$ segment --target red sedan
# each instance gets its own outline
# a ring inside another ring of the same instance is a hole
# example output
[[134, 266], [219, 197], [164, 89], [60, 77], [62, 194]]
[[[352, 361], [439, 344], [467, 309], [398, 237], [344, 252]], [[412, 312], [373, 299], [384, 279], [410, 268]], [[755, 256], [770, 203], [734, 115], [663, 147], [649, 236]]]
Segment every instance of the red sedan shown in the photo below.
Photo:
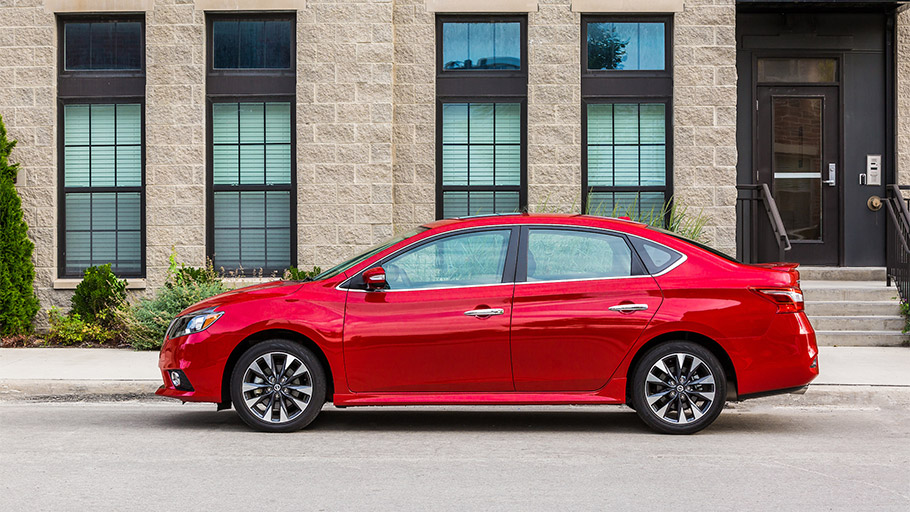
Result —
[[522, 214], [443, 220], [428, 224], [372, 249], [305, 282], [274, 282], [225, 293], [194, 305], [175, 319], [168, 331], [158, 362], [165, 382], [157, 394], [188, 401], [215, 402], [223, 409], [233, 405], [246, 424], [263, 431], [294, 431], [312, 423], [327, 400], [337, 407], [379, 405], [458, 404], [628, 404], [655, 431], [693, 434], [716, 420], [726, 401], [804, 389], [819, 373], [815, 335], [805, 314], [795, 264], [746, 265], [670, 233], [629, 221], [579, 215], [532, 215]]

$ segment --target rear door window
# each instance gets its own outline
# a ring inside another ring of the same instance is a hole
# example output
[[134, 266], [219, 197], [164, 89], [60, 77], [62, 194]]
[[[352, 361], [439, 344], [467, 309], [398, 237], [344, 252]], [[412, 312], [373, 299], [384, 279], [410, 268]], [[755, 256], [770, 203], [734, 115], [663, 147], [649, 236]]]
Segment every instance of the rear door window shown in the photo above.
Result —
[[624, 237], [616, 235], [589, 231], [540, 228], [530, 228], [527, 246], [527, 282], [574, 280], [624, 277], [639, 275], [637, 261]]

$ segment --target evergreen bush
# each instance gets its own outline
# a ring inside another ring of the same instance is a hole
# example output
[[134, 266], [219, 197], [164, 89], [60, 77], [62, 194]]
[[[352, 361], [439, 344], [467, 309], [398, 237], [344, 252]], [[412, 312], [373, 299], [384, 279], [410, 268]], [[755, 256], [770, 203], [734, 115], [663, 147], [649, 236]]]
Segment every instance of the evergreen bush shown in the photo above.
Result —
[[34, 318], [39, 308], [39, 302], [34, 292], [33, 284], [35, 276], [34, 264], [32, 260], [34, 245], [28, 237], [28, 226], [24, 219], [20, 198], [15, 187], [15, 179], [19, 169], [19, 164], [10, 164], [9, 156], [16, 144], [16, 140], [8, 140], [5, 127], [0, 115], [0, 335], [12, 335], [25, 333], [31, 331]]
[[111, 270], [110, 264], [86, 268], [82, 281], [76, 287], [72, 302], [72, 313], [81, 317], [85, 322], [99, 325], [108, 328], [118, 329], [121, 317], [117, 314], [126, 306], [126, 281], [117, 278]]

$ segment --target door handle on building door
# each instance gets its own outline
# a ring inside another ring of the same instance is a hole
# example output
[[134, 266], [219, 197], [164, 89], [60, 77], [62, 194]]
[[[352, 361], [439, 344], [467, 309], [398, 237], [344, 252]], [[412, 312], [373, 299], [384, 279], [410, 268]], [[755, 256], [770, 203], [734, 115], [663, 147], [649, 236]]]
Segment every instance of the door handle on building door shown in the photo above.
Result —
[[823, 181], [823, 183], [833, 187], [836, 186], [836, 163], [828, 163], [828, 179]]

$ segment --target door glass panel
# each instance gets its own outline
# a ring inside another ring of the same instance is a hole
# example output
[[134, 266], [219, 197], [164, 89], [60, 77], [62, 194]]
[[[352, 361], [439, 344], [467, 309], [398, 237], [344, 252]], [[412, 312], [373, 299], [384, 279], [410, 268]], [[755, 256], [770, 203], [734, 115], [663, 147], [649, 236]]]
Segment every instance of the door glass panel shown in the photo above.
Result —
[[823, 99], [803, 97], [774, 97], [772, 101], [773, 165], [773, 190], [783, 223], [791, 240], [808, 241], [818, 241], [822, 239], [822, 144], [823, 128], [822, 123]]
[[446, 286], [472, 286], [501, 283], [511, 230], [501, 230], [477, 232], [447, 237], [426, 244], [395, 257], [383, 264], [389, 289], [394, 290], [428, 288]]
[[825, 83], [837, 81], [837, 60], [832, 58], [763, 58], [758, 60], [758, 82], [784, 83]]
[[573, 230], [533, 229], [529, 233], [527, 256], [527, 282], [544, 281], [625, 277], [632, 275], [631, 260], [631, 250], [623, 238], [611, 235]]

